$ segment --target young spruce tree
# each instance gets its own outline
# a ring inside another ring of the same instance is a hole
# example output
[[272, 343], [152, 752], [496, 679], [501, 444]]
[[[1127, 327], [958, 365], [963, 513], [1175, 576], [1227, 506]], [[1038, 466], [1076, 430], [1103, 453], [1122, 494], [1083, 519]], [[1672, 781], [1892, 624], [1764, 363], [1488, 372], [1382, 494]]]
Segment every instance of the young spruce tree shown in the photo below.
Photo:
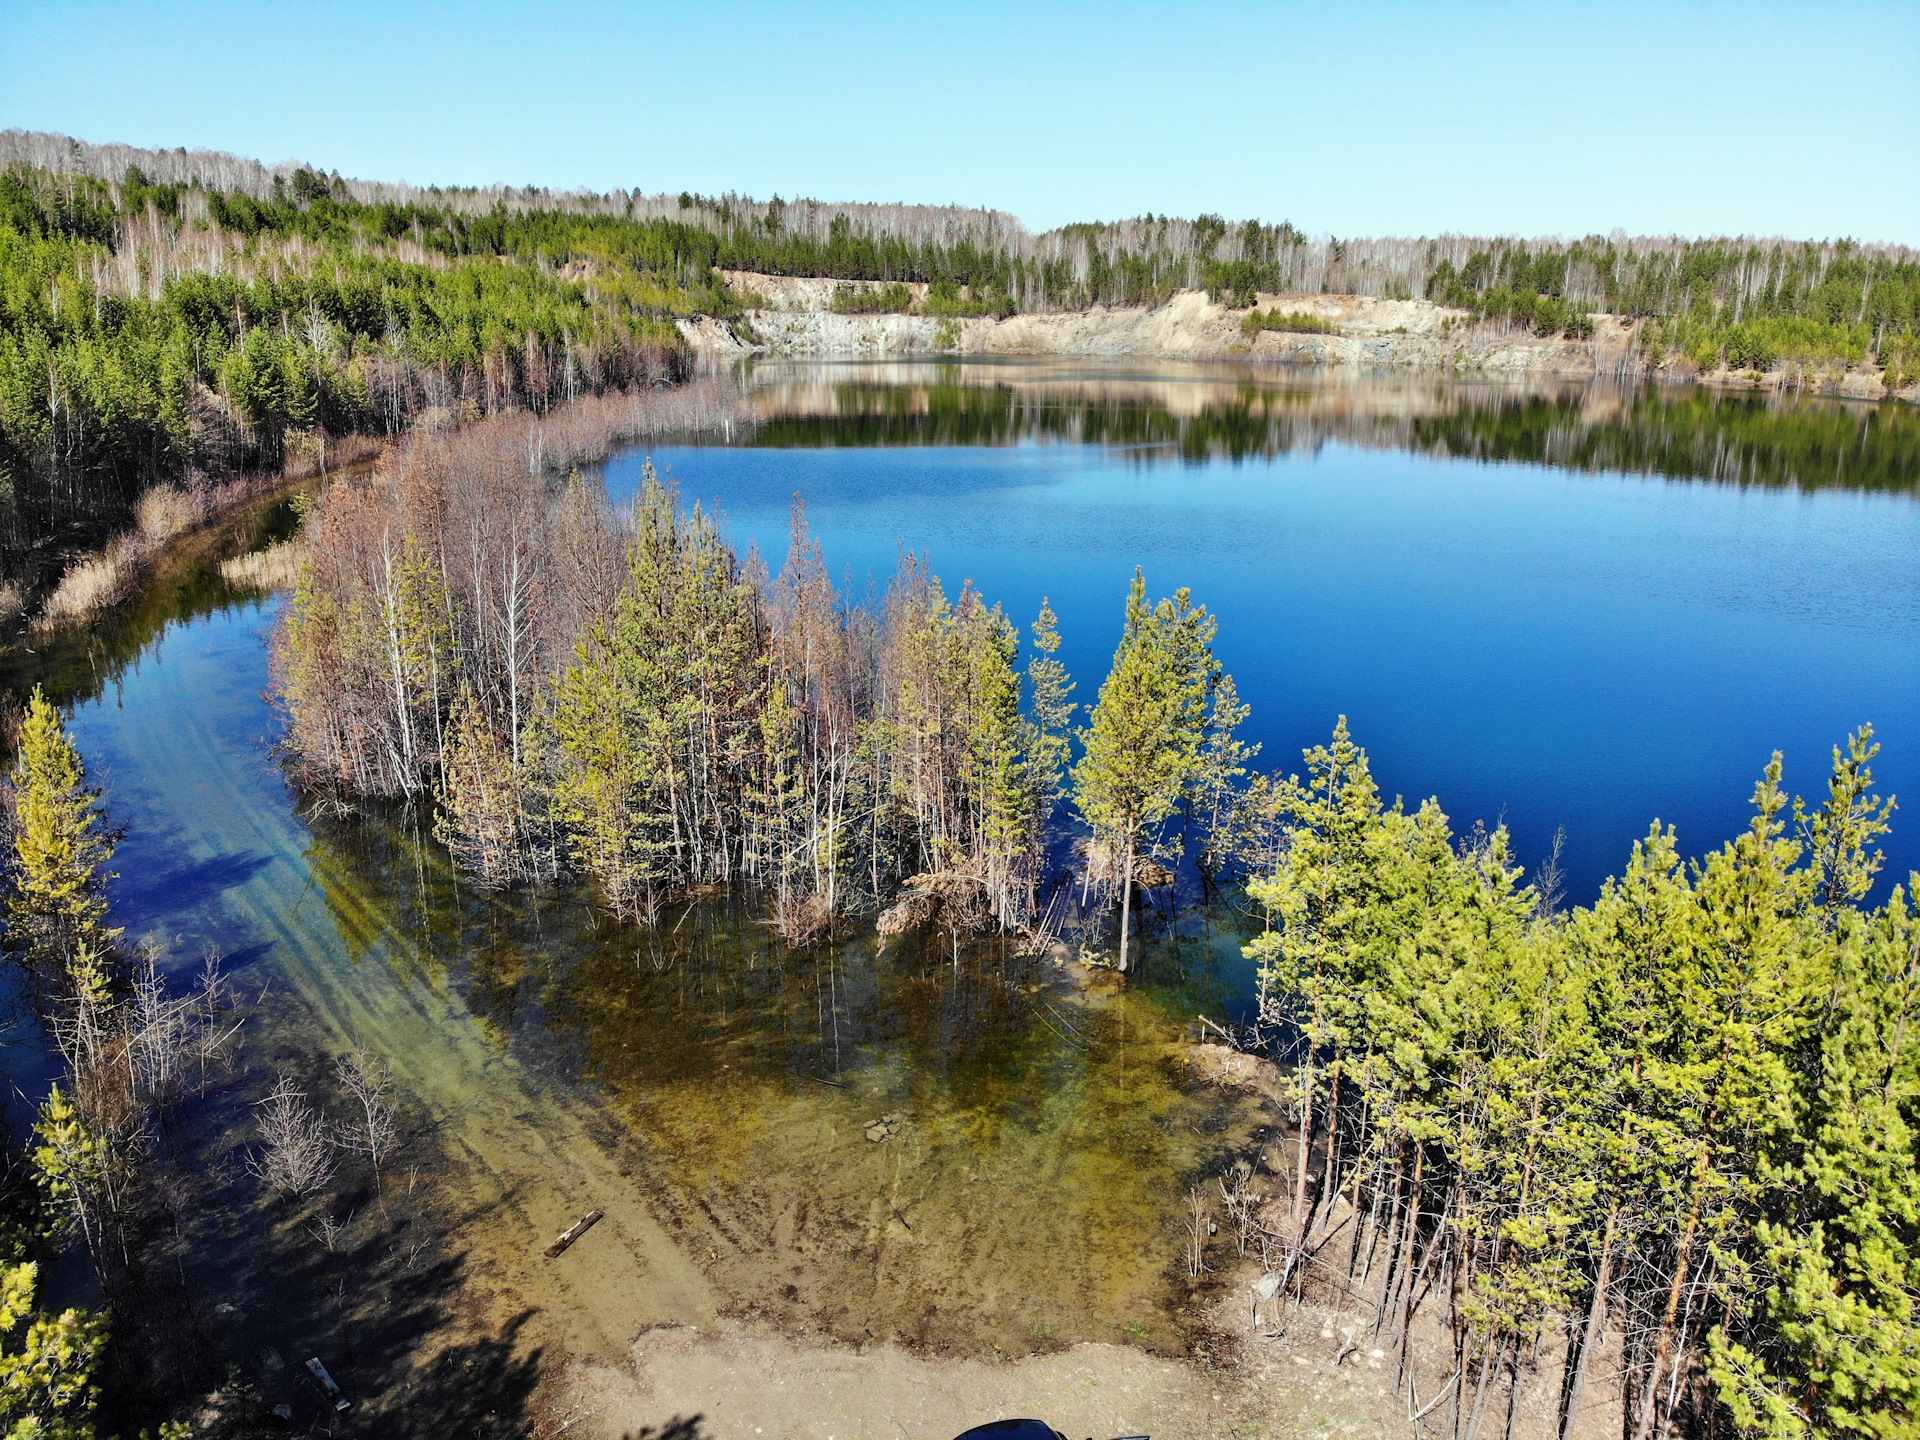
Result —
[[69, 988], [69, 972], [84, 948], [97, 955], [110, 952], [120, 932], [107, 927], [104, 888], [117, 837], [105, 822], [96, 790], [87, 785], [85, 768], [54, 707], [36, 687], [22, 723], [13, 779], [15, 813], [11, 880], [6, 897], [6, 949], [42, 990], [63, 992]]

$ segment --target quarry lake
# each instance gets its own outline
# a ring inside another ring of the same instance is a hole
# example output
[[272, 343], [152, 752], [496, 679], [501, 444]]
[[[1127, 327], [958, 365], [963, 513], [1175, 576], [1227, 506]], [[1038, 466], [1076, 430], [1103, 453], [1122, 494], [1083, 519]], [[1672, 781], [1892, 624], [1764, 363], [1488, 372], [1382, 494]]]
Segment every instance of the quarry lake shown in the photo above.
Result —
[[[393, 1061], [422, 1196], [407, 1207], [446, 1260], [435, 1315], [529, 1313], [553, 1353], [620, 1358], [636, 1329], [743, 1312], [856, 1340], [886, 1334], [965, 1352], [1019, 1353], [1082, 1337], [1176, 1345], [1180, 1214], [1191, 1178], [1250, 1141], [1251, 1110], [1192, 1081], [1179, 1058], [1193, 1015], [1239, 1013], [1251, 990], [1237, 914], [1193, 914], [1154, 930], [1145, 981], [1126, 990], [1071, 981], [1047, 958], [882, 948], [864, 934], [795, 956], [738, 896], [675, 904], [650, 932], [605, 920], [577, 889], [482, 892], [453, 874], [422, 816], [308, 814], [279, 771], [265, 640], [280, 602], [222, 590], [216, 577], [179, 590], [133, 654], [92, 643], [63, 660], [75, 736], [126, 838], [111, 891], [116, 924], [163, 939], [182, 974], [216, 949], [249, 1004], [248, 1067], [319, 1075], [328, 1053], [365, 1044]], [[1769, 754], [1784, 751], [1790, 788], [1821, 796], [1831, 746], [1868, 721], [1886, 747], [1876, 768], [1884, 791], [1920, 795], [1920, 429], [1909, 408], [1683, 391], [1320, 377], [1224, 368], [1050, 362], [760, 365], [745, 378], [761, 420], [723, 444], [649, 446], [605, 465], [614, 498], [631, 497], [648, 456], [778, 570], [798, 493], [832, 572], [853, 596], [882, 595], [903, 549], [922, 553], [953, 595], [968, 580], [1024, 627], [1049, 597], [1082, 702], [1091, 702], [1113, 651], [1134, 566], [1158, 595], [1186, 586], [1220, 618], [1217, 651], [1250, 705], [1260, 767], [1288, 770], [1346, 714], [1388, 795], [1438, 796], [1458, 831], [1506, 822], [1531, 867], [1563, 832], [1567, 899], [1587, 902], [1657, 817], [1696, 855], [1735, 834]], [[235, 1259], [201, 1256], [232, 1300], [227, 1350], [333, 1354], [351, 1332], [366, 1373], [401, 1364], [422, 1314], [333, 1283], [329, 1255]], [[536, 1247], [590, 1206], [606, 1212], [588, 1264], [546, 1265]], [[238, 1188], [246, 1098], [224, 1097], [208, 1183]], [[1920, 866], [1920, 821], [1896, 814], [1888, 872]], [[16, 1049], [12, 1074], [29, 1093], [45, 1074]]]
[[[1920, 796], [1920, 420], [1907, 407], [1677, 391], [1301, 376], [1206, 367], [1043, 361], [942, 365], [783, 363], [754, 372], [765, 426], [735, 446], [649, 449], [689, 499], [719, 505], [734, 541], [780, 568], [796, 493], [833, 573], [857, 599], [884, 588], [903, 548], [921, 552], [953, 595], [969, 579], [1022, 626], [1051, 598], [1081, 702], [1092, 703], [1119, 634], [1127, 584], [1139, 564], [1154, 595], [1188, 586], [1220, 619], [1217, 652], [1253, 709], [1247, 731], [1264, 746], [1257, 765], [1291, 772], [1345, 713], [1387, 795], [1437, 796], [1458, 830], [1506, 822], [1526, 863], [1539, 864], [1562, 828], [1568, 899], [1587, 902], [1655, 819], [1676, 825], [1686, 854], [1718, 846], [1744, 824], [1753, 785], [1774, 749], [1784, 752], [1788, 786], [1822, 796], [1831, 747], [1868, 722], [1885, 746], [1875, 771], [1886, 792]], [[1896, 827], [1887, 872], [1920, 867], [1920, 820]], [[635, 452], [606, 470], [616, 499], [632, 494], [643, 457]]]

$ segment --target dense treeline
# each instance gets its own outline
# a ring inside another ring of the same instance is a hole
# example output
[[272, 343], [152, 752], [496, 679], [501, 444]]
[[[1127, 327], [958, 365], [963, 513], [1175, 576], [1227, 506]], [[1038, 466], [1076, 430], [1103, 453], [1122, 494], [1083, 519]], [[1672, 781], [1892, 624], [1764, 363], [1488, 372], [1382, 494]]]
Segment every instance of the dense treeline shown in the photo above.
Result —
[[1920, 265], [1911, 253], [1852, 244], [1698, 241], [1643, 253], [1633, 242], [1587, 240], [1570, 244], [1503, 244], [1474, 251], [1462, 262], [1442, 257], [1424, 283], [1427, 298], [1544, 334], [1589, 335], [1593, 310], [1655, 322], [1648, 339], [1656, 352], [1683, 357], [1697, 367], [1770, 370], [1789, 364], [1856, 366], [1875, 354], [1896, 387], [1914, 382], [1915, 333], [1920, 330]]
[[121, 186], [15, 170], [0, 174], [0, 568], [13, 575], [40, 541], [124, 518], [142, 489], [161, 481], [280, 466], [296, 444], [323, 454], [328, 435], [383, 434], [520, 407], [540, 411], [578, 396], [684, 375], [687, 356], [671, 316], [713, 306], [713, 292], [693, 293], [658, 275], [612, 261], [571, 277], [548, 265], [447, 259], [416, 241], [371, 249], [364, 227], [329, 228], [334, 202], [324, 196], [264, 207], [246, 199], [144, 184], [136, 173]]
[[0, 569], [12, 575], [45, 540], [122, 522], [140, 490], [158, 481], [279, 466], [293, 447], [323, 455], [328, 436], [396, 433], [415, 424], [530, 407], [682, 374], [687, 359], [675, 320], [702, 315], [735, 322], [742, 303], [720, 274], [740, 271], [882, 282], [884, 289], [844, 298], [847, 308], [906, 309], [905, 284], [929, 287], [911, 309], [948, 318], [1158, 302], [1197, 287], [1228, 304], [1251, 305], [1259, 291], [1422, 295], [1534, 333], [1586, 336], [1596, 310], [1650, 321], [1643, 338], [1662, 357], [1700, 368], [1882, 366], [1896, 386], [1919, 374], [1920, 265], [1906, 249], [1830, 243], [1590, 239], [1574, 242], [1310, 239], [1289, 225], [1151, 216], [1031, 234], [1000, 212], [676, 196], [413, 189], [188, 152], [139, 152], [11, 131], [1, 135], [0, 304]]
[[1411, 1396], [1416, 1332], [1445, 1338], [1446, 1361], [1418, 1380], [1443, 1427], [1466, 1439], [1509, 1426], [1514, 1392], [1556, 1341], [1562, 1434], [1617, 1388], [1629, 1440], [1676, 1433], [1781, 1437], [1910, 1434], [1920, 1422], [1920, 1239], [1911, 1180], [1920, 1152], [1920, 923], [1908, 888], [1867, 909], [1892, 802], [1873, 795], [1869, 729], [1838, 750], [1825, 803], [1788, 802], [1777, 755], [1758, 786], [1749, 831], [1698, 862], [1683, 862], [1675, 832], [1656, 823], [1592, 907], [1559, 913], [1549, 881], [1525, 886], [1502, 831], [1455, 838], [1437, 804], [1385, 806], [1343, 721], [1331, 744], [1308, 753], [1306, 777], [1262, 782], [1248, 795], [1241, 854], [1267, 928], [1247, 949], [1261, 963], [1262, 1019], [1290, 1049], [1299, 1146], [1277, 1263], [1303, 1294], [1360, 1299], [1397, 1355], [1399, 1384]]
[[616, 191], [603, 195], [510, 189], [447, 190], [376, 184], [201, 152], [143, 151], [12, 131], [0, 133], [0, 160], [118, 182], [132, 164], [178, 188], [231, 192], [224, 202], [237, 214], [241, 195], [284, 227], [337, 226], [371, 238], [411, 235], [442, 254], [544, 254], [558, 261], [591, 234], [649, 254], [643, 265], [699, 289], [710, 267], [788, 275], [946, 284], [989, 313], [997, 306], [1036, 310], [1157, 302], [1184, 288], [1204, 288], [1228, 303], [1251, 304], [1256, 292], [1423, 296], [1542, 333], [1585, 333], [1591, 311], [1682, 321], [1658, 342], [1704, 366], [1721, 359], [1737, 366], [1813, 353], [1804, 337], [1797, 351], [1739, 326], [1789, 318], [1811, 322], [1849, 354], [1862, 329], [1895, 365], [1911, 365], [1920, 291], [1920, 262], [1906, 247], [1855, 243], [1599, 236], [1567, 242], [1445, 236], [1412, 238], [1308, 237], [1291, 225], [1149, 215], [1117, 222], [1072, 224], [1036, 236], [1004, 212], [947, 207], [844, 204]]

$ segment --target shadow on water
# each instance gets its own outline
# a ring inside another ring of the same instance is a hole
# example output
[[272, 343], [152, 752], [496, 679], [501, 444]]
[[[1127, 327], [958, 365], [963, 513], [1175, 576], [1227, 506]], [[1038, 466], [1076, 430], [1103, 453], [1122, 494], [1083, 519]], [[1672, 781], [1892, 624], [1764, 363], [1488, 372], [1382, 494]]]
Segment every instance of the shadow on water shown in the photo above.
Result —
[[765, 420], [745, 443], [768, 448], [990, 446], [1037, 441], [1108, 446], [1132, 451], [1141, 462], [1266, 459], [1313, 452], [1326, 443], [1489, 461], [1532, 463], [1578, 472], [1632, 474], [1746, 486], [1911, 493], [1920, 483], [1920, 409], [1901, 403], [1871, 404], [1814, 396], [1597, 382], [1464, 380], [1320, 373], [1210, 365], [1098, 370], [1068, 362], [894, 364], [762, 362], [750, 372]]

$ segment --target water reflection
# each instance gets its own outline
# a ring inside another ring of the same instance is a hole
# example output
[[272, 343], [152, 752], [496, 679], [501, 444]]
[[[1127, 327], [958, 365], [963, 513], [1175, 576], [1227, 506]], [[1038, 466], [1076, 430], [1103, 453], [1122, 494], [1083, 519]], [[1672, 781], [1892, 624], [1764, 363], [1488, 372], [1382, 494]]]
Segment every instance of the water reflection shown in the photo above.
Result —
[[935, 364], [778, 362], [755, 365], [749, 376], [763, 423], [747, 444], [779, 448], [1008, 445], [1031, 441], [1125, 447], [1144, 461], [1270, 458], [1314, 452], [1327, 442], [1487, 461], [1518, 461], [1577, 471], [1627, 473], [1752, 486], [1911, 492], [1920, 481], [1920, 411], [1904, 403], [1868, 404], [1818, 397], [1537, 379], [1507, 382], [1173, 363], [1137, 366], [1025, 360]]
[[57, 704], [65, 706], [99, 697], [127, 668], [161, 644], [168, 632], [259, 595], [231, 585], [220, 572], [222, 559], [279, 543], [295, 533], [300, 519], [292, 496], [311, 487], [304, 483], [296, 489], [247, 504], [215, 526], [175, 543], [128, 599], [86, 625], [45, 635], [27, 631], [0, 639], [0, 694], [22, 704], [37, 684]]

